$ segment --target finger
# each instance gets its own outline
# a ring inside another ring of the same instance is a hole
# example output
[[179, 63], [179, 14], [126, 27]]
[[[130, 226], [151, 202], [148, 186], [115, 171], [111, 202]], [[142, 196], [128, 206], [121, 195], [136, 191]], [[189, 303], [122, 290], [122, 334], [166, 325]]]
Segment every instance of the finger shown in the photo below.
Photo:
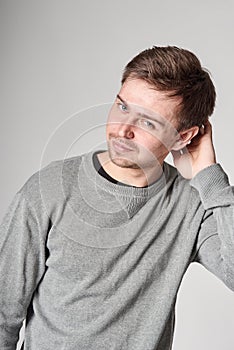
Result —
[[200, 133], [201, 136], [202, 135], [204, 135], [205, 131], [205, 127], [206, 126], [202, 125], [199, 130], [199, 132], [198, 137]]

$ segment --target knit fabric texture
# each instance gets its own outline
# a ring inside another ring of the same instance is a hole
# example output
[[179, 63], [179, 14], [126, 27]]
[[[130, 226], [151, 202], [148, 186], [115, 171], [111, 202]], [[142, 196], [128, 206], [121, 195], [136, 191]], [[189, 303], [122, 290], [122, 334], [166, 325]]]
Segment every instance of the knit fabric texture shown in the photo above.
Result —
[[233, 189], [229, 184], [227, 176], [218, 163], [201, 171], [191, 181], [183, 179], [174, 167], [164, 162], [162, 176], [149, 187], [139, 188], [112, 183], [99, 174], [92, 163], [93, 151], [83, 155], [53, 162], [30, 177], [16, 194], [3, 220], [0, 231], [0, 350], [11, 350], [16, 349], [21, 323], [26, 318], [24, 350], [171, 350], [174, 330], [176, 297], [183, 277], [190, 263], [196, 261], [202, 264], [224, 282], [229, 288], [234, 289], [234, 269], [233, 254], [234, 240], [233, 227], [234, 217], [233, 212], [234, 200]]

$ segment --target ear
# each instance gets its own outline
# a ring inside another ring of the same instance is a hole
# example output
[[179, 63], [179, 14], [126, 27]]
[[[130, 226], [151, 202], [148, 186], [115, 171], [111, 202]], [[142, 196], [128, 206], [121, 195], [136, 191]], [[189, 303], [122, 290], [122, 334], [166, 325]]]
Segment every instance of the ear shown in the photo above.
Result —
[[197, 135], [199, 131], [199, 127], [198, 126], [194, 126], [189, 129], [185, 130], [184, 130], [178, 133], [177, 138], [171, 150], [178, 151], [186, 147], [187, 143], [188, 145], [192, 139], [193, 138]]

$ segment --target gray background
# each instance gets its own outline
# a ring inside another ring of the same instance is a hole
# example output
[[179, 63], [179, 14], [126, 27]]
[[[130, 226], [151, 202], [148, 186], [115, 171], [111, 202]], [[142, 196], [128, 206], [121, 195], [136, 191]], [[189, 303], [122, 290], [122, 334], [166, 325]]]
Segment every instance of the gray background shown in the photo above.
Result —
[[[70, 155], [67, 131], [74, 130], [74, 126], [68, 118], [77, 112], [99, 104], [111, 102], [120, 86], [120, 76], [124, 65], [138, 52], [153, 45], [174, 45], [190, 49], [200, 57], [202, 64], [211, 71], [217, 88], [218, 97], [216, 110], [212, 118], [214, 130], [214, 141], [218, 160], [229, 175], [230, 180], [234, 184], [233, 149], [234, 143], [233, 132], [234, 118], [232, 109], [234, 72], [233, 68], [234, 56], [233, 23], [234, 14], [233, 1], [168, 1], [104, 0], [100, 1], [50, 0], [2, 0], [0, 4], [0, 33], [1, 61], [0, 70], [1, 126], [0, 131], [1, 183], [1, 219], [15, 193], [32, 173], [38, 170], [43, 160], [43, 165], [54, 159], [62, 159], [65, 153]], [[198, 265], [190, 267], [183, 281], [177, 304], [177, 322], [173, 350], [208, 350], [234, 350], [234, 294], [217, 279]], [[94, 108], [93, 119], [94, 124], [105, 122], [106, 116], [101, 113], [102, 109]], [[93, 147], [92, 142], [100, 142], [87, 134], [84, 142], [88, 149]], [[91, 120], [89, 116], [86, 120], [81, 113], [78, 126], [86, 128]], [[72, 153], [77, 153], [84, 150], [78, 146]]]

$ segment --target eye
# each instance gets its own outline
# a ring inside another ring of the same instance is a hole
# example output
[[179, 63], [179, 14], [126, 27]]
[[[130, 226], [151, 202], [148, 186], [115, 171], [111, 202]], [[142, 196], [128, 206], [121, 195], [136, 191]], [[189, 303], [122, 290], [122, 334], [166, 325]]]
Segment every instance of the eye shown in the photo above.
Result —
[[145, 120], [141, 120], [141, 124], [144, 128], [151, 129], [151, 130], [155, 128], [155, 126], [151, 121], [144, 119]]
[[119, 108], [122, 112], [128, 112], [128, 109], [126, 105], [122, 103], [117, 103], [117, 104]]

